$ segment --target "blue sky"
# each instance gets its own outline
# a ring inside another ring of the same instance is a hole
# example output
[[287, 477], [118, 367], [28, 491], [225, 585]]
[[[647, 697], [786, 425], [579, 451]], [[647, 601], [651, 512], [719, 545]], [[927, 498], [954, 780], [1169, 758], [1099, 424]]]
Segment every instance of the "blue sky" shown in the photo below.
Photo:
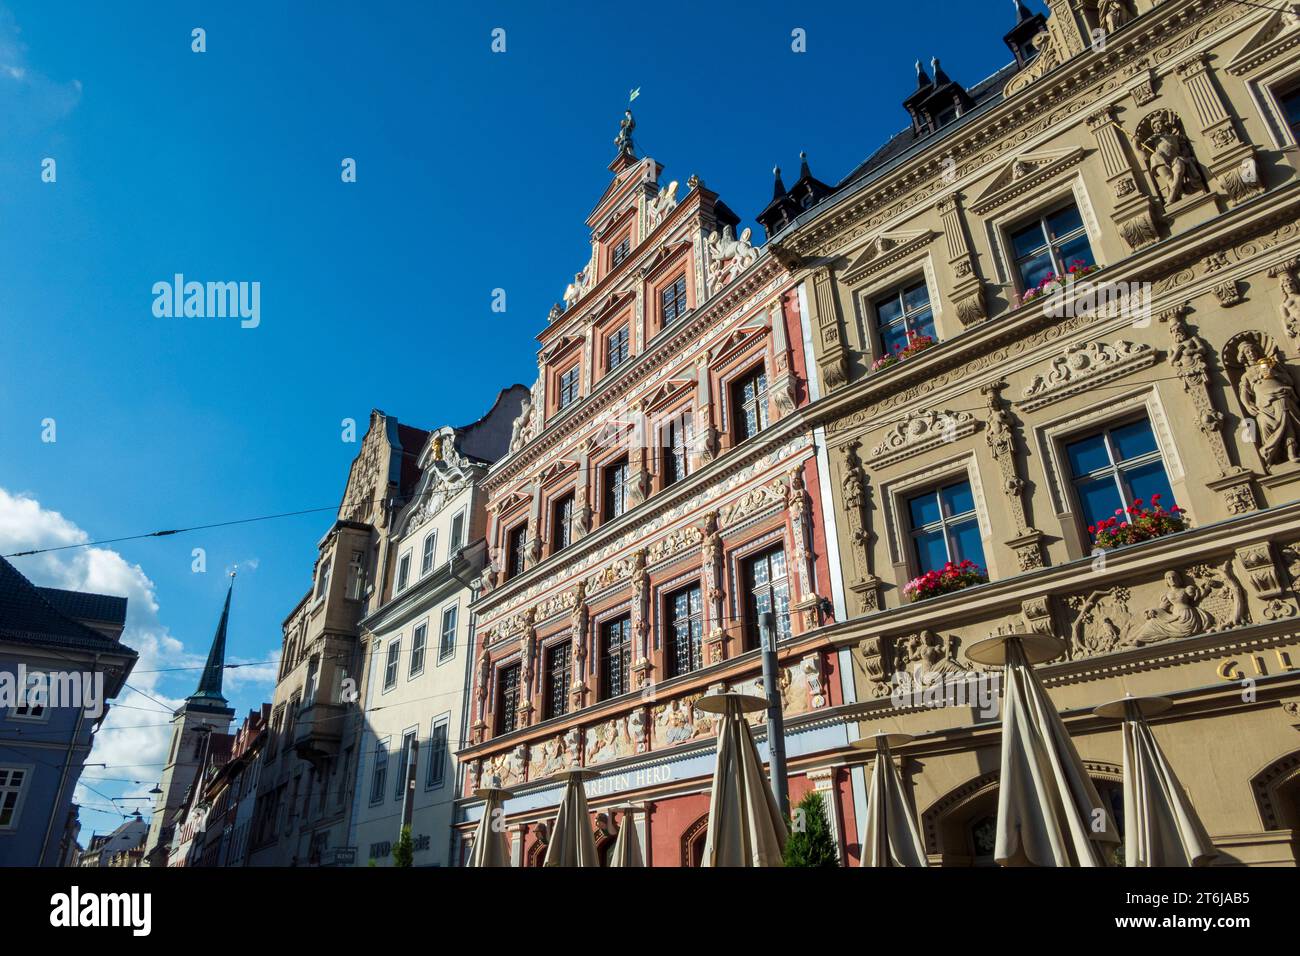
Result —
[[[337, 504], [356, 446], [340, 441], [340, 421], [378, 407], [420, 427], [468, 423], [484, 413], [501, 387], [535, 377], [535, 334], [588, 253], [585, 217], [607, 184], [618, 119], [634, 86], [638, 149], [665, 164], [665, 180], [700, 175], [748, 224], [771, 197], [771, 165], [780, 162], [792, 183], [805, 148], [819, 177], [833, 184], [908, 120], [899, 103], [914, 87], [913, 60], [938, 55], [950, 76], [971, 86], [1010, 59], [1000, 37], [1013, 23], [1012, 3], [661, 3], [648, 7], [592, 3], [82, 2], [0, 0], [0, 552]], [[219, 612], [227, 566], [240, 565], [230, 629], [230, 658], [255, 663], [278, 653], [281, 621], [308, 587], [315, 543], [330, 523], [328, 514], [271, 521], [18, 562], [38, 583], [113, 588], [132, 597], [131, 640], [146, 649], [133, 685], [167, 703], [191, 691], [200, 662]], [[166, 734], [161, 706], [134, 699], [144, 710], [114, 713], [120, 736], [92, 757], [119, 769], [88, 769], [101, 779], [87, 805], [141, 790], [129, 778], [154, 779]], [[243, 330], [236, 319], [155, 318], [151, 287], [178, 272], [197, 280], [260, 282], [261, 325]], [[244, 710], [269, 696], [273, 667], [232, 672], [231, 701]], [[83, 832], [108, 829], [111, 817], [86, 811]], [[342, 158], [357, 160], [357, 183], [340, 181]], [[206, 549], [208, 573], [191, 572], [193, 547]], [[206, 29], [206, 53], [191, 52], [192, 28]], [[491, 30], [505, 29], [506, 53], [491, 53]], [[793, 29], [806, 30], [807, 53], [791, 52]], [[490, 311], [494, 288], [506, 290], [507, 312]], [[44, 158], [56, 160], [57, 182], [41, 182]], [[44, 418], [56, 420], [56, 442], [41, 441]]]

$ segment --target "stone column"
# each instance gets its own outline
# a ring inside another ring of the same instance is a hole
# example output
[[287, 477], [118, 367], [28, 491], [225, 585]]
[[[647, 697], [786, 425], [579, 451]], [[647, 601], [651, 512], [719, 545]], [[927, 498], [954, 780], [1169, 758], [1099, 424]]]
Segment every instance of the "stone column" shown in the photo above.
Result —
[[586, 705], [589, 688], [586, 682], [587, 672], [586, 667], [589, 623], [588, 608], [585, 597], [585, 581], [580, 578], [575, 590], [575, 603], [571, 616], [572, 635], [571, 640], [571, 673], [570, 696], [572, 708], [577, 711]]

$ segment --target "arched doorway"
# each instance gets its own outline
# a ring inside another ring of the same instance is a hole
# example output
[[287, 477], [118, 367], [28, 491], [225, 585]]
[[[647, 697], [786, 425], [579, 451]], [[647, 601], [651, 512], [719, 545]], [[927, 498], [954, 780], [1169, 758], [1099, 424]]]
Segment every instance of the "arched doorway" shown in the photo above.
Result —
[[680, 841], [681, 851], [681, 866], [686, 867], [701, 867], [707, 835], [708, 814], [706, 813], [696, 820], [684, 831]]

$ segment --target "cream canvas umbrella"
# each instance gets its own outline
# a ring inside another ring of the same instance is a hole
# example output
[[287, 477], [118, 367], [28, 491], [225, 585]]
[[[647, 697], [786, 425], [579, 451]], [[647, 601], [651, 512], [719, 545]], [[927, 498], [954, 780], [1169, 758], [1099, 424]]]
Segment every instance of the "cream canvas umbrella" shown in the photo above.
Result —
[[1125, 865], [1129, 867], [1207, 866], [1218, 854], [1186, 793], [1156, 740], [1146, 718], [1166, 711], [1174, 705], [1168, 697], [1127, 697], [1096, 707], [1093, 713], [1100, 717], [1122, 720]]
[[632, 804], [625, 804], [611, 809], [623, 811], [623, 818], [613, 847], [609, 853], [608, 867], [645, 867], [645, 862], [638, 837], [633, 816], [640, 808]]
[[1116, 827], [1091, 780], [1060, 717], [1031, 665], [1060, 657], [1065, 644], [1049, 634], [1012, 634], [991, 637], [968, 648], [967, 658], [978, 663], [1003, 665], [1001, 768], [994, 858], [999, 865], [1078, 866], [1106, 866], [1102, 845], [1119, 842]]
[[763, 697], [721, 692], [701, 698], [695, 705], [698, 710], [722, 715], [717, 741], [717, 753], [702, 867], [783, 866], [782, 852], [787, 838], [787, 828], [763, 769], [744, 714], [767, 709], [767, 702]]
[[467, 867], [507, 867], [511, 866], [503, 821], [503, 803], [512, 796], [509, 791], [496, 787], [488, 787], [473, 791], [474, 797], [484, 799], [483, 814], [477, 827]]
[[867, 802], [865, 832], [862, 845], [861, 867], [927, 867], [928, 863], [917, 827], [891, 756], [891, 747], [903, 744], [913, 739], [910, 734], [881, 732], [854, 742], [853, 747], [860, 749], [875, 749], [876, 755]]
[[599, 867], [600, 863], [596, 848], [583, 782], [600, 776], [594, 771], [579, 768], [559, 772], [556, 776], [565, 780], [565, 788], [549, 841], [543, 867]]

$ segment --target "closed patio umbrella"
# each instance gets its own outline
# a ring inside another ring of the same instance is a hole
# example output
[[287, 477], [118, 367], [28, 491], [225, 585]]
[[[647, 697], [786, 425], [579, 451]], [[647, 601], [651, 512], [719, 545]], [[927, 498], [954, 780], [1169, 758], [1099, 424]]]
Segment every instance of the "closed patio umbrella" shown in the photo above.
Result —
[[891, 747], [903, 744], [913, 739], [910, 734], [881, 732], [854, 742], [853, 746], [860, 749], [875, 749], [876, 755], [867, 802], [865, 828], [860, 865], [864, 867], [927, 867], [928, 863], [916, 824], [891, 757]]
[[638, 837], [633, 816], [640, 808], [632, 804], [625, 804], [611, 809], [623, 811], [623, 818], [614, 845], [611, 850], [608, 861], [608, 867], [645, 867], [645, 862]]
[[496, 787], [488, 787], [474, 791], [473, 796], [485, 800], [483, 814], [477, 827], [467, 867], [511, 867], [502, 812], [503, 802], [511, 796], [509, 791]]
[[761, 697], [731, 693], [719, 693], [701, 698], [695, 705], [698, 710], [722, 715], [717, 742], [717, 756], [711, 794], [706, 840], [701, 865], [705, 867], [782, 866], [782, 854], [788, 832], [763, 768], [744, 714], [767, 709], [767, 701]]
[[1003, 665], [1001, 759], [995, 853], [996, 862], [1004, 866], [1105, 866], [1101, 843], [1118, 843], [1118, 835], [1109, 811], [1100, 798], [1057, 711], [1031, 665], [1057, 658], [1064, 652], [1064, 643], [1052, 635], [1011, 633], [983, 640], [968, 648], [967, 658], [978, 663]]
[[1127, 697], [1095, 707], [1093, 713], [1100, 717], [1122, 720], [1125, 865], [1129, 867], [1183, 867], [1208, 865], [1218, 854], [1187, 794], [1158, 744], [1146, 718], [1166, 711], [1174, 705], [1168, 697]]
[[565, 788], [549, 841], [543, 867], [600, 867], [600, 862], [596, 850], [594, 836], [583, 783], [599, 776], [594, 770], [571, 769], [559, 772], [556, 776], [565, 780]]

